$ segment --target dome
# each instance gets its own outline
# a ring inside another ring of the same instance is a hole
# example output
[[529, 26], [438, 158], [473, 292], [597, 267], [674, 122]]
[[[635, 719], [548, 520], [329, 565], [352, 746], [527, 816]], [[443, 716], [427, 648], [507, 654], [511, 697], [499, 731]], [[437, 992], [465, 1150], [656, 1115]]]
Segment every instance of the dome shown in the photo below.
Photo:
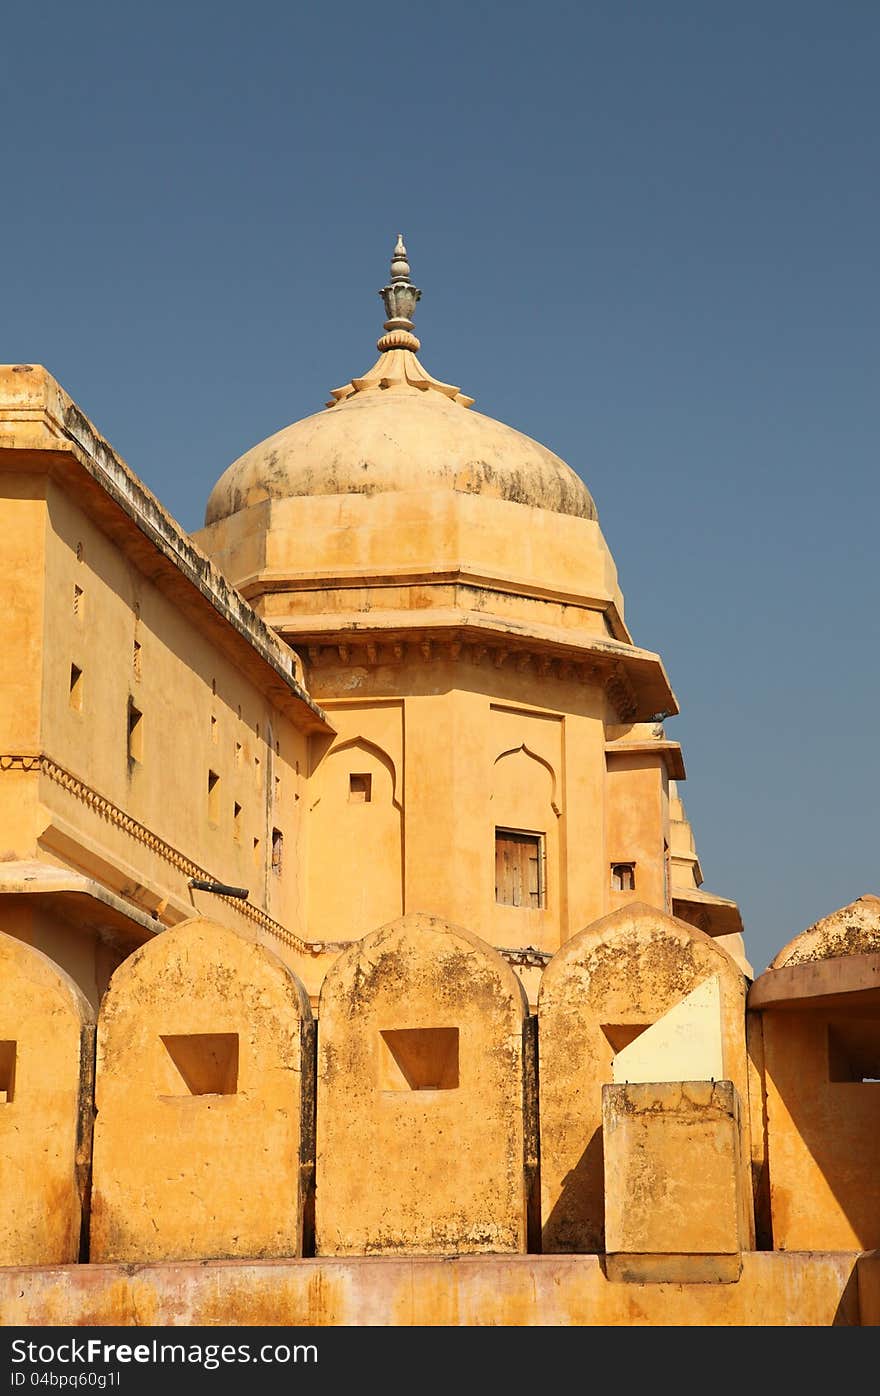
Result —
[[386, 332], [379, 341], [380, 359], [367, 374], [334, 391], [327, 408], [288, 426], [249, 450], [228, 468], [211, 492], [204, 521], [208, 526], [262, 501], [303, 496], [403, 492], [442, 488], [516, 502], [549, 511], [595, 520], [595, 504], [583, 481], [563, 460], [541, 444], [501, 422], [470, 410], [473, 400], [429, 375], [417, 357], [419, 346], [410, 317], [420, 294], [410, 282], [405, 248], [399, 238], [392, 263], [392, 283], [381, 292], [387, 306]]

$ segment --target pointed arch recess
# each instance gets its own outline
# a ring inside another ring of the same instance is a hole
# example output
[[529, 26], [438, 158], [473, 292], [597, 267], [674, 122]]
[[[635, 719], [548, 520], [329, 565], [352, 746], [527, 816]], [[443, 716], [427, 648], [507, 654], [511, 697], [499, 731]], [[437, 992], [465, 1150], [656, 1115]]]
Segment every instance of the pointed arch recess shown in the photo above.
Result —
[[557, 778], [555, 770], [547, 760], [529, 748], [525, 742], [501, 752], [493, 761], [493, 767], [498, 765], [505, 758], [522, 752], [528, 757], [544, 767], [550, 775], [551, 783], [551, 795], [550, 802], [551, 808], [556, 816], [560, 817], [562, 812], [561, 807], [557, 800]]
[[358, 735], [347, 739], [332, 747], [323, 758], [325, 762], [350, 748], [359, 748], [370, 753], [383, 764], [390, 774], [392, 785], [392, 804], [402, 815], [402, 807], [398, 793], [398, 781], [395, 763], [389, 754], [376, 743], [362, 736]]

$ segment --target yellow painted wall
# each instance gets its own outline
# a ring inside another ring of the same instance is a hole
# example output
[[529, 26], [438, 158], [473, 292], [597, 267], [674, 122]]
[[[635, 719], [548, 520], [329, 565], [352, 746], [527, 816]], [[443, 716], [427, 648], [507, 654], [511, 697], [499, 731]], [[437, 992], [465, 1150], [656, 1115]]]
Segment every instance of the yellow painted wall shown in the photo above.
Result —
[[310, 1120], [312, 1076], [304, 1050], [303, 1027], [312, 1018], [305, 991], [294, 973], [269, 951], [208, 920], [194, 919], [166, 932], [131, 956], [115, 973], [99, 1016], [96, 1074], [96, 1118], [89, 1255], [92, 1262], [301, 1255], [305, 1195], [300, 1157], [303, 1128]]
[[[607, 911], [605, 867], [605, 810], [604, 695], [599, 687], [558, 680], [540, 685], [534, 674], [451, 657], [438, 648], [411, 656], [404, 647], [400, 664], [353, 670], [326, 660], [309, 671], [313, 692], [338, 730], [336, 739], [313, 738], [308, 831], [309, 937], [317, 940], [354, 938], [402, 910], [440, 914], [474, 929], [494, 946], [556, 948], [574, 927]], [[497, 904], [495, 896], [495, 829], [509, 827], [543, 834], [546, 848], [546, 908], [535, 910]], [[373, 773], [374, 802], [369, 806], [349, 804], [347, 782], [360, 769]]]
[[[609, 911], [634, 902], [644, 902], [664, 910], [670, 910], [666, 871], [666, 852], [664, 847], [668, 826], [668, 785], [665, 766], [661, 758], [648, 755], [608, 753], [607, 799], [608, 820], [606, 881], [609, 891]], [[635, 863], [635, 888], [630, 892], [613, 890], [609, 871], [614, 863]]]
[[[393, 701], [374, 704], [333, 705], [332, 720], [338, 732], [334, 739], [312, 738], [312, 772], [308, 788], [308, 832], [307, 859], [309, 936], [313, 939], [346, 940], [355, 938], [403, 913], [403, 704]], [[369, 800], [358, 798], [358, 792], [351, 789], [352, 777], [369, 776]]]
[[863, 1018], [845, 1006], [837, 1010], [769, 1011], [762, 1012], [766, 1090], [767, 1138], [773, 1247], [789, 1250], [876, 1249], [880, 1244], [880, 1087], [877, 1082], [836, 1081], [830, 1079], [829, 1030], [856, 1021], [876, 1042], [880, 1062], [880, 1018], [875, 1007]]
[[43, 612], [46, 520], [41, 482], [24, 473], [12, 473], [4, 470], [0, 474], [0, 634], [4, 658], [0, 716], [2, 720], [3, 752], [33, 752], [39, 740], [40, 697], [39, 679], [42, 650], [42, 616]]
[[520, 984], [503, 959], [471, 933], [434, 917], [406, 916], [366, 936], [335, 962], [322, 987], [318, 1041], [316, 1197], [316, 1250], [318, 1255], [433, 1254], [525, 1251], [526, 1205], [523, 1032], [526, 1003]]
[[55, 1265], [78, 1261], [86, 1173], [89, 1153], [93, 1018], [89, 1005], [72, 980], [46, 956], [17, 939], [14, 935], [0, 933], [0, 1178], [3, 1182], [3, 1206], [0, 1218], [0, 1265]]
[[[604, 1171], [601, 1089], [613, 1080], [612, 1061], [619, 1048], [611, 1030], [652, 1025], [707, 978], [720, 975], [724, 1077], [733, 1081], [742, 1103], [749, 1099], [745, 1031], [745, 978], [730, 957], [705, 934], [648, 906], [637, 904], [610, 914], [565, 943], [544, 971], [538, 1003], [543, 1245], [546, 1252], [601, 1252], [604, 1248]], [[742, 1189], [744, 1214], [751, 1212], [748, 1110], [741, 1110]]]
[[[300, 799], [306, 763], [306, 739], [187, 617], [135, 567], [57, 486], [51, 486], [45, 596], [43, 748], [70, 771], [87, 778], [88, 784], [223, 882], [250, 888], [253, 900], [295, 930], [301, 914], [298, 886]], [[119, 855], [121, 862], [144, 865], [143, 843], [80, 808], [43, 790], [61, 822], [82, 824], [86, 838]], [[185, 879], [158, 860], [147, 860], [151, 890], [183, 893]], [[129, 701], [142, 713], [142, 760], [130, 761], [126, 750]], [[283, 830], [284, 868], [280, 878], [270, 874], [272, 828]], [[70, 664], [82, 669], [82, 707], [77, 711], [69, 705]], [[218, 774], [216, 813], [209, 806], [208, 771]], [[82, 588], [77, 615], [73, 611], [75, 586]], [[241, 805], [236, 832], [234, 804]], [[136, 668], [134, 643], [141, 645]]]

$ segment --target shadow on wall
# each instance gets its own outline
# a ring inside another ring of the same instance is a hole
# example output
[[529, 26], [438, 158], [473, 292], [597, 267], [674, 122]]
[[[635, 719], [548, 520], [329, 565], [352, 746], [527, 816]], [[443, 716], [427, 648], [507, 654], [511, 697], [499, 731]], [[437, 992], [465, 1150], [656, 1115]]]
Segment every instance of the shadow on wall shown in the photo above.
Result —
[[604, 1165], [603, 1132], [601, 1128], [596, 1129], [574, 1166], [563, 1178], [559, 1196], [552, 1206], [542, 1228], [542, 1249], [556, 1253], [587, 1252], [601, 1253], [604, 1249]]

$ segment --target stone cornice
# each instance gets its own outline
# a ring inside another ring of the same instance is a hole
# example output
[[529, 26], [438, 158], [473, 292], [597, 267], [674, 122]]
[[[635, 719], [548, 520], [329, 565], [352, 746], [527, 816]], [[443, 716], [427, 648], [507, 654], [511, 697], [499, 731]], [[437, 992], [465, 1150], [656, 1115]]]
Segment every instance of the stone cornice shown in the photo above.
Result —
[[606, 757], [636, 755], [656, 756], [664, 760], [670, 779], [686, 780], [686, 773], [680, 743], [665, 739], [652, 739], [643, 741], [631, 740], [621, 740], [605, 742]]
[[416, 631], [401, 629], [400, 618], [384, 632], [371, 614], [371, 629], [339, 628], [335, 634], [289, 635], [289, 640], [315, 670], [331, 666], [370, 668], [413, 661], [424, 663], [463, 661], [478, 666], [529, 672], [543, 679], [572, 680], [581, 684], [602, 684], [610, 704], [622, 723], [654, 716], [665, 700], [667, 713], [678, 709], [658, 656], [597, 637], [585, 636], [561, 642], [521, 628], [506, 627], [493, 619], [454, 612], [447, 627], [436, 626], [436, 613]]
[[[545, 680], [562, 680], [582, 684], [601, 684], [620, 722], [628, 722], [654, 715], [654, 705], [640, 697], [620, 656], [598, 644], [551, 646], [513, 631], [502, 633], [470, 624], [459, 631], [423, 631], [414, 636], [398, 633], [389, 639], [375, 632], [368, 636], [349, 633], [332, 641], [315, 637], [307, 645], [292, 637], [291, 641], [315, 671], [325, 667], [358, 667], [364, 669], [406, 663], [464, 662], [493, 669], [525, 671]], [[660, 694], [672, 698], [667, 684]]]
[[526, 582], [512, 574], [483, 572], [458, 561], [441, 560], [424, 567], [404, 566], [378, 571], [355, 567], [325, 572], [301, 572], [292, 577], [289, 570], [265, 568], [241, 578], [237, 584], [237, 590], [251, 602], [267, 594], [277, 595], [321, 591], [345, 591], [366, 587], [389, 588], [461, 585], [487, 592], [561, 604], [599, 613], [606, 618], [611, 638], [631, 646], [631, 637], [614, 600], [598, 592], [592, 595]]

